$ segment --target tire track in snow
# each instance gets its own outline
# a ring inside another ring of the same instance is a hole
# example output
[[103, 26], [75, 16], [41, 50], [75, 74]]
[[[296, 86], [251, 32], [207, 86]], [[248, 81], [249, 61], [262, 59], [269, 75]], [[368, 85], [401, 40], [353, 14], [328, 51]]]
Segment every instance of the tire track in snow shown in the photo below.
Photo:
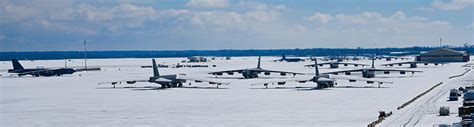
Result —
[[[420, 122], [424, 115], [431, 113], [436, 113], [437, 109], [437, 105], [436, 101], [442, 98], [443, 96], [448, 94], [449, 90], [450, 89], [454, 87], [454, 85], [452, 85], [453, 81], [465, 80], [467, 76], [463, 76], [460, 78], [449, 80], [447, 82], [436, 88], [425, 96], [421, 97], [419, 102], [409, 106], [412, 107], [404, 111], [399, 111], [397, 115], [397, 117], [390, 117], [388, 123], [382, 125], [390, 125], [403, 127], [410, 126], [415, 126]], [[468, 77], [472, 77], [472, 72], [468, 72]], [[457, 88], [458, 86], [459, 88], [459, 84], [455, 84]]]

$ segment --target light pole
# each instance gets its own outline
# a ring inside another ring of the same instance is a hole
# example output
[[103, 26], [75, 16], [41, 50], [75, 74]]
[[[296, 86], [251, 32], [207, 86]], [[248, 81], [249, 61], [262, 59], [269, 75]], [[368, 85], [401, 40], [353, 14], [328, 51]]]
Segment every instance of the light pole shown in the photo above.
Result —
[[440, 38], [440, 48], [442, 48], [442, 38]]
[[84, 61], [85, 65], [84, 63], [85, 70], [87, 70], [87, 43], [88, 42], [84, 41]]

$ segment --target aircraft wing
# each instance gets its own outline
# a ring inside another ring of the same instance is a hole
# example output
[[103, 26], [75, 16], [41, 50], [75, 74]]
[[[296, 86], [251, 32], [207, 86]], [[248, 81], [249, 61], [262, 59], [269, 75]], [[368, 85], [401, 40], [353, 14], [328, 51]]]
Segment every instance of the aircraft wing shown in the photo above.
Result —
[[[350, 65], [365, 66], [370, 66], [366, 64], [349, 63], [337, 62], [333, 63], [322, 63], [316, 64], [320, 66], [333, 64], [346, 65]], [[304, 65], [307, 67], [314, 67], [315, 64], [310, 64], [308, 65]]]
[[446, 62], [436, 62], [422, 61], [412, 61], [410, 62], [398, 62], [394, 63], [382, 64], [381, 66], [395, 65], [402, 64], [406, 64], [417, 63], [415, 64], [424, 63], [435, 63], [442, 64], [446, 64]]
[[100, 85], [101, 84], [112, 84], [113, 85], [125, 83], [123, 84], [127, 83], [125, 84], [133, 84], [137, 82], [149, 82], [149, 80], [122, 80], [124, 81], [119, 81], [105, 82], [101, 82], [97, 83]]
[[[320, 66], [325, 65], [332, 64], [330, 63], [318, 63], [320, 64], [316, 64]], [[307, 65], [304, 66], [308, 67], [314, 67], [316, 65], [314, 64], [311, 64]]]
[[224, 85], [228, 85], [231, 83], [223, 82], [214, 81], [210, 80], [201, 78], [193, 77], [181, 75], [176, 79], [189, 80], [199, 82], [208, 82], [210, 84]]
[[371, 79], [362, 78], [347, 76], [338, 76], [332, 75], [331, 74], [330, 79], [339, 80], [348, 80], [353, 82], [358, 81], [374, 82], [380, 83], [381, 84], [383, 83], [392, 84], [393, 82], [379, 80], [375, 80]]
[[266, 82], [256, 83], [251, 84], [251, 86], [258, 85], [263, 85], [268, 86], [266, 85], [272, 84], [272, 85], [276, 83], [285, 82], [285, 83], [288, 82], [308, 82], [312, 80], [312, 78], [308, 78], [310, 79], [298, 79], [282, 80], [275, 80], [270, 82]]
[[214, 75], [217, 74], [228, 73], [241, 72], [245, 70], [246, 69], [240, 69], [236, 70], [233, 70], [219, 71], [207, 73], [210, 74]]
[[385, 72], [387, 71], [392, 72], [414, 72], [412, 73], [417, 72], [423, 72], [423, 71], [409, 70], [395, 69], [369, 69], [372, 71], [378, 72], [376, 71], [380, 72], [382, 71]]
[[397, 62], [395, 63], [381, 64], [381, 66], [393, 65], [404, 64], [409, 64], [413, 62]]
[[292, 74], [296, 74], [303, 75], [304, 73], [290, 72], [284, 71], [280, 71], [268, 70], [264, 69], [260, 69], [258, 70], [253, 70], [251, 71], [263, 72], [278, 73], [283, 73]]
[[336, 74], [350, 72], [361, 72], [365, 69], [355, 69], [351, 70], [347, 70], [339, 71], [327, 72], [321, 74]]
[[340, 62], [339, 63], [335, 63], [341, 65], [341, 64], [344, 65], [352, 65], [365, 66], [370, 66], [366, 64], [350, 63], [346, 63]]

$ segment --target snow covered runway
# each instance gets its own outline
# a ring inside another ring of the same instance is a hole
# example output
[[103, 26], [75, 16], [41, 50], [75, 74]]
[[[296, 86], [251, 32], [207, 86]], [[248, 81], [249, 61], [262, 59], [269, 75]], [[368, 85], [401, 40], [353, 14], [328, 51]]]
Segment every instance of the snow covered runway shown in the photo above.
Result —
[[[234, 79], [240, 75], [228, 76], [233, 78], [214, 78], [206, 72], [230, 69], [252, 68], [256, 66], [256, 57], [236, 57], [229, 61], [219, 60], [203, 64], [218, 65], [214, 68], [168, 68], [160, 69], [160, 73], [164, 74], [185, 73], [192, 76], [209, 78], [215, 80], [232, 83], [217, 90], [214, 85], [200, 84], [198, 88], [177, 88], [162, 90], [147, 87], [145, 86], [159, 87], [149, 83], [139, 83], [125, 86], [132, 86], [137, 88], [113, 88], [109, 85], [98, 85], [99, 82], [138, 79], [146, 79], [153, 74], [150, 68], [139, 68], [138, 66], [151, 64], [151, 59], [105, 59], [89, 60], [88, 64], [92, 66], [103, 66], [104, 71], [92, 72], [83, 72], [61, 77], [41, 77], [37, 78], [25, 77], [20, 78], [8, 76], [7, 72], [1, 72], [0, 84], [0, 125], [5, 126], [326, 126], [359, 126], [366, 126], [377, 118], [379, 110], [392, 111], [405, 102], [439, 82], [447, 83], [435, 89], [448, 89], [444, 91], [433, 91], [415, 103], [400, 112], [427, 112], [420, 115], [415, 114], [394, 112], [393, 121], [389, 119], [381, 124], [398, 126], [407, 120], [398, 118], [397, 114], [406, 114], [420, 122], [415, 125], [432, 125], [430, 121], [440, 117], [423, 114], [430, 114], [439, 106], [419, 108], [410, 108], [438, 102], [440, 98], [447, 97], [447, 92], [451, 87], [450, 82], [457, 85], [457, 79], [473, 78], [474, 74], [471, 72], [454, 80], [448, 80], [449, 76], [460, 74], [466, 69], [461, 66], [466, 63], [455, 63], [437, 67], [433, 66], [417, 68], [425, 72], [413, 76], [401, 76], [397, 74], [383, 75], [378, 77], [384, 80], [393, 81], [394, 84], [385, 85], [381, 88], [376, 88], [363, 82], [350, 83], [346, 81], [339, 81], [337, 87], [321, 90], [309, 90], [313, 83], [289, 83], [278, 88], [271, 87], [263, 90], [263, 86], [249, 86], [253, 83], [275, 80], [276, 75], [267, 76], [263, 79], [252, 79], [244, 80]], [[262, 68], [269, 69], [313, 73], [315, 70], [302, 66], [311, 62], [290, 63], [272, 62], [276, 57], [263, 57]], [[34, 67], [40, 65], [47, 67], [61, 67], [65, 62], [61, 60], [49, 60], [47, 61], [21, 61], [25, 67]], [[174, 64], [184, 58], [159, 58], [158, 63]], [[9, 61], [1, 61], [0, 70], [5, 70], [11, 68]], [[81, 60], [73, 60], [68, 66], [82, 66]], [[339, 69], [321, 69], [322, 72], [350, 69], [352, 67], [343, 67]], [[364, 60], [354, 62], [367, 64], [371, 61]], [[447, 121], [458, 120], [454, 117], [446, 117]], [[307, 76], [298, 76], [295, 78], [311, 78], [311, 74]], [[377, 61], [376, 64], [388, 63], [385, 61]], [[409, 121], [409, 125], [416, 124]], [[460, 102], [451, 102], [455, 105]]]

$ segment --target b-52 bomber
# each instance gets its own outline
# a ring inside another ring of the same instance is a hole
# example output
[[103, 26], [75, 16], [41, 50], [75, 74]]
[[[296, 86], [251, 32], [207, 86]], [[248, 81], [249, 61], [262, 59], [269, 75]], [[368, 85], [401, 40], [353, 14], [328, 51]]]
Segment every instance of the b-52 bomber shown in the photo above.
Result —
[[[322, 63], [316, 64], [321, 67], [325, 65], [329, 65], [330, 68], [339, 68], [339, 65], [343, 65], [345, 66], [352, 65], [356, 67], [361, 66], [370, 66], [366, 64], [363, 64], [351, 63], [341, 62], [329, 62], [325, 63]], [[308, 64], [310, 65], [305, 65], [305, 67], [315, 67], [315, 64]]]
[[385, 59], [387, 61], [391, 61], [392, 59], [399, 60], [397, 59], [403, 60], [407, 60], [410, 58], [398, 57], [393, 56], [379, 55], [381, 56], [376, 56], [373, 58], [377, 59], [382, 60], [380, 59]]
[[372, 59], [372, 64], [371, 68], [356, 69], [350, 70], [337, 71], [333, 72], [328, 72], [329, 74], [333, 74], [338, 75], [340, 73], [344, 73], [346, 75], [351, 75], [351, 73], [356, 72], [360, 72], [362, 73], [362, 77], [367, 78], [374, 78], [375, 76], [375, 72], [383, 72], [385, 74], [390, 74], [392, 72], [399, 72], [401, 74], [406, 74], [407, 72], [411, 72], [412, 74], [412, 75], [416, 72], [421, 72], [423, 71], [408, 70], [390, 69], [378, 69], [374, 67], [374, 63], [375, 59]]
[[279, 61], [280, 62], [298, 62], [305, 61], [305, 59], [297, 58], [288, 58], [283, 54], [282, 53], [282, 58], [281, 59], [275, 60], [275, 62]]
[[223, 73], [227, 73], [229, 75], [234, 75], [234, 73], [240, 73], [245, 78], [243, 79], [258, 78], [259, 73], [264, 73], [264, 75], [269, 75], [272, 73], [280, 73], [281, 76], [286, 76], [287, 74], [291, 74], [294, 76], [298, 74], [301, 75], [304, 73], [289, 72], [283, 71], [278, 71], [262, 69], [260, 65], [261, 65], [261, 57], [258, 58], [258, 63], [256, 68], [242, 69], [232, 70], [220, 71], [208, 73], [209, 74], [218, 76], [219, 75], [223, 75]]
[[193, 81], [197, 83], [203, 82], [207, 82], [210, 84], [215, 84], [217, 85], [217, 89], [220, 85], [227, 85], [230, 83], [225, 83], [221, 82], [211, 81], [203, 79], [200, 79], [190, 78], [183, 74], [182, 74], [160, 75], [158, 68], [156, 64], [155, 59], [152, 59], [153, 72], [153, 76], [151, 78], [150, 76], [148, 80], [130, 80], [126, 81], [106, 82], [100, 83], [98, 84], [111, 83], [115, 88], [115, 85], [122, 82], [126, 82], [128, 84], [133, 84], [137, 82], [143, 82], [156, 83], [161, 85], [161, 88], [168, 88], [179, 87], [183, 87], [183, 84], [186, 83], [187, 80], [189, 80]]
[[[365, 81], [370, 84], [376, 82], [380, 85], [379, 86], [384, 83], [392, 84], [394, 82], [381, 81], [369, 79], [363, 79], [351, 77], [340, 77], [332, 76], [328, 75], [331, 73], [320, 73], [318, 67], [319, 66], [315, 66], [315, 75], [313, 78], [304, 80], [294, 80], [278, 81], [262, 83], [250, 84], [253, 85], [264, 85], [267, 89], [268, 87], [269, 86], [267, 85], [276, 83], [279, 85], [283, 85], [287, 83], [285, 82], [298, 82], [300, 83], [313, 82], [317, 84], [316, 89], [321, 89], [325, 88], [334, 87], [336, 79], [337, 80], [349, 80], [349, 82], [364, 81]], [[315, 65], [317, 65], [317, 61], [315, 58]]]
[[9, 69], [8, 72], [9, 73], [16, 73], [18, 76], [31, 75], [35, 77], [44, 76], [61, 76], [65, 74], [72, 74], [76, 72], [76, 70], [72, 68], [26, 68], [26, 69], [20, 64], [18, 60], [14, 59], [12, 59], [13, 69]]

